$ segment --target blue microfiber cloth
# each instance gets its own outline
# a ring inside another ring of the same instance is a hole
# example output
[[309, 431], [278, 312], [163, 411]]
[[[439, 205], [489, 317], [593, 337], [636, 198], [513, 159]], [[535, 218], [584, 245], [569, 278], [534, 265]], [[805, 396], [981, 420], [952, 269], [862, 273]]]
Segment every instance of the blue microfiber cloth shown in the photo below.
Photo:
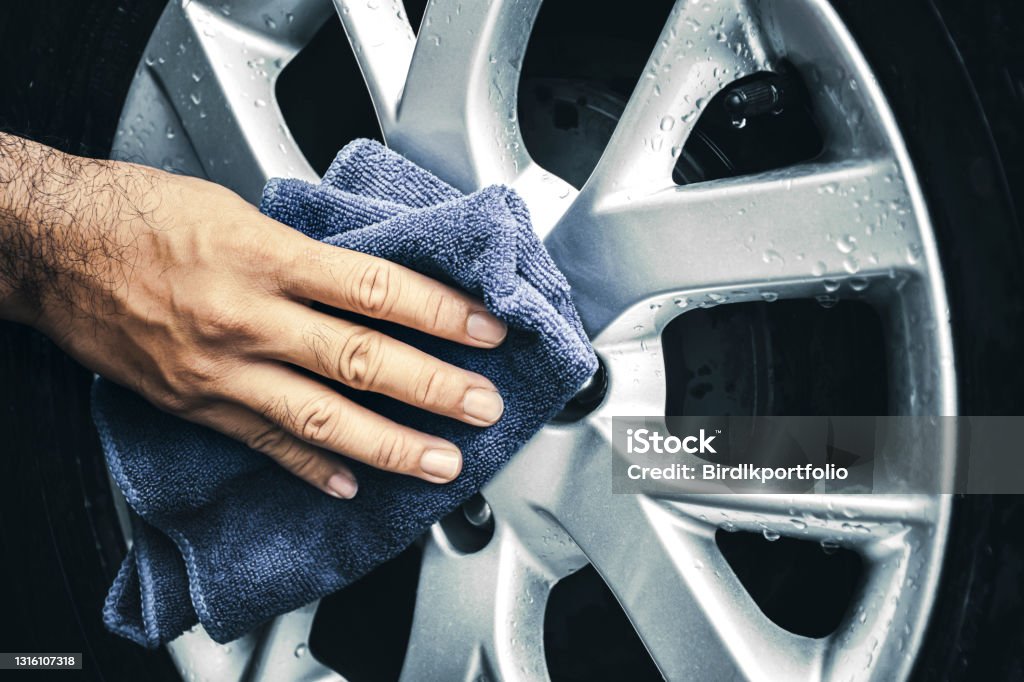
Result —
[[506, 402], [503, 417], [491, 428], [472, 427], [377, 395], [336, 387], [353, 399], [397, 421], [451, 440], [464, 452], [463, 473], [453, 482], [443, 486], [350, 463], [360, 483], [358, 495], [351, 501], [334, 499], [291, 475], [267, 458], [216, 432], [163, 413], [132, 392], [100, 378], [93, 388], [93, 415], [113, 477], [134, 511], [133, 544], [109, 593], [103, 616], [109, 629], [150, 648], [169, 641], [199, 621], [217, 642], [233, 640], [262, 622], [342, 588], [406, 548], [434, 523], [479, 490], [594, 372], [597, 362], [569, 296], [569, 287], [531, 229], [527, 208], [512, 190], [495, 185], [466, 196], [378, 143], [361, 139], [342, 149], [319, 185], [283, 178], [269, 181], [259, 210], [323, 242], [393, 260], [473, 293], [510, 327], [506, 341], [496, 350], [473, 349], [380, 321], [367, 323], [450, 363], [484, 374], [495, 384]]

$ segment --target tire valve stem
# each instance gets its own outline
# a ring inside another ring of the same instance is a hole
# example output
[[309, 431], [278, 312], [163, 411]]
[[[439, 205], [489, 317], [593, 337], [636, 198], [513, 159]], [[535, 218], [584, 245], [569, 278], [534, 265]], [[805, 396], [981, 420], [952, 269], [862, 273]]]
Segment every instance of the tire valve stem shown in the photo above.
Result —
[[735, 85], [727, 90], [723, 98], [723, 105], [731, 120], [734, 127], [741, 128], [745, 127], [748, 118], [769, 114], [776, 115], [783, 111], [785, 89], [782, 77], [773, 75]]

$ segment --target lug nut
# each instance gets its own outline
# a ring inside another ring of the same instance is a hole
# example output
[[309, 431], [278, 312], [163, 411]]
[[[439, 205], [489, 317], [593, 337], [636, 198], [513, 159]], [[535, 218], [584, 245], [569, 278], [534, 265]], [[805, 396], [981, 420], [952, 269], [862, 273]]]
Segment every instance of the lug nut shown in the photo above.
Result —
[[462, 507], [463, 513], [467, 521], [472, 525], [478, 528], [486, 527], [492, 520], [492, 511], [489, 505], [480, 494], [476, 494], [467, 500]]

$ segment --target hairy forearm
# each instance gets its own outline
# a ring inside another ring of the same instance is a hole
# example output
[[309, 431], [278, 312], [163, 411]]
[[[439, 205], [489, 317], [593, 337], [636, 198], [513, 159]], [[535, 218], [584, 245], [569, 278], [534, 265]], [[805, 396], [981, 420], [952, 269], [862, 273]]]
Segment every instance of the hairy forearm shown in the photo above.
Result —
[[[145, 208], [137, 198], [146, 196], [142, 184], [149, 182], [147, 171], [137, 166], [74, 156], [16, 136], [0, 133], [0, 317], [33, 324], [47, 311], [73, 312], [75, 308], [88, 307], [91, 315], [109, 303], [103, 295], [128, 282], [134, 255], [133, 240], [107, 229], [114, 220], [129, 224], [144, 216]], [[76, 295], [85, 289], [94, 293], [87, 297]]]

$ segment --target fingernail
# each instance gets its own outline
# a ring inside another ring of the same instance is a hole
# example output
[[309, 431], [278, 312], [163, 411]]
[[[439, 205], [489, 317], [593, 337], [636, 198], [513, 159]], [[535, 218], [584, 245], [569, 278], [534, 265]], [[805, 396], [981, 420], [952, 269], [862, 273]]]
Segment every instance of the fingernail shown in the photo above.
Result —
[[344, 499], [351, 499], [357, 494], [358, 486], [354, 478], [344, 473], [339, 472], [331, 476], [327, 483], [330, 492], [335, 496]]
[[494, 390], [483, 388], [472, 388], [467, 391], [464, 398], [463, 408], [466, 415], [489, 424], [496, 422], [503, 413], [504, 405], [500, 394]]
[[505, 337], [507, 333], [506, 325], [492, 315], [482, 312], [477, 312], [469, 316], [467, 323], [467, 332], [469, 336], [481, 342], [489, 344], [499, 344]]
[[450, 450], [433, 449], [427, 451], [422, 455], [420, 465], [422, 470], [428, 474], [448, 481], [456, 477], [460, 469], [461, 456], [458, 452]]

